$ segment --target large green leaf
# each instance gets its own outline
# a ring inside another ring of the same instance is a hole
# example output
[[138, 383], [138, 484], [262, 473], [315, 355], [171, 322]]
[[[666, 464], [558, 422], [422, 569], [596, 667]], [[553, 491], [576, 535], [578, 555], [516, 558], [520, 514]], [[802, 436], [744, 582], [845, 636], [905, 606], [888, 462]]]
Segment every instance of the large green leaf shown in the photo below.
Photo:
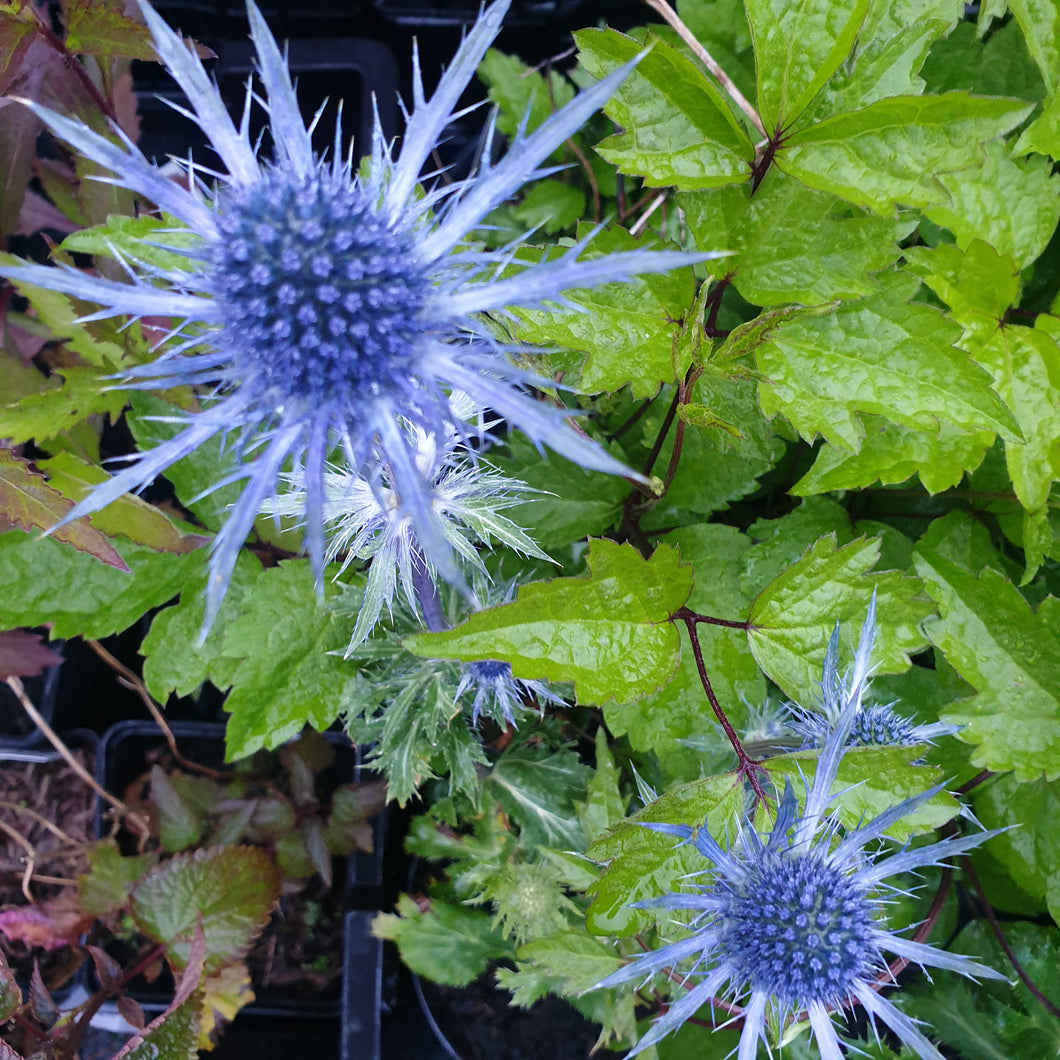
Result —
[[416, 635], [403, 642], [409, 650], [420, 656], [508, 661], [516, 677], [575, 682], [580, 702], [606, 703], [613, 698], [621, 702], [650, 693], [667, 681], [678, 662], [679, 639], [668, 617], [685, 603], [692, 588], [692, 569], [681, 566], [676, 550], [661, 545], [649, 560], [643, 560], [631, 546], [595, 539], [589, 547], [589, 578], [568, 578], [521, 586], [516, 602], [476, 613], [468, 621], [449, 631]]
[[171, 857], [141, 879], [132, 891], [130, 911], [139, 931], [167, 947], [167, 959], [176, 970], [185, 967], [197, 926], [200, 920], [206, 943], [205, 970], [211, 972], [243, 955], [268, 921], [271, 908], [281, 891], [282, 875], [270, 857], [262, 849], [240, 846], [211, 847]]
[[588, 470], [547, 450], [540, 452], [524, 434], [514, 433], [507, 440], [510, 457], [500, 456], [491, 451], [488, 462], [509, 476], [524, 482], [539, 492], [530, 494], [509, 512], [514, 521], [525, 530], [538, 545], [547, 550], [557, 550], [589, 535], [603, 534], [616, 524], [621, 514], [623, 503], [630, 491], [630, 485], [618, 477]]
[[723, 775], [684, 785], [661, 797], [630, 818], [619, 823], [588, 848], [588, 857], [605, 864], [601, 877], [586, 892], [594, 898], [587, 914], [587, 927], [593, 934], [633, 935], [656, 919], [650, 911], [631, 908], [633, 903], [681, 891], [689, 874], [710, 868], [710, 863], [689, 844], [681, 844], [674, 837], [641, 826], [646, 823], [682, 824], [697, 828], [706, 827], [714, 837], [724, 836], [727, 827], [731, 833], [734, 819], [743, 806], [742, 788], [733, 775]]
[[789, 491], [796, 496], [868, 487], [878, 480], [884, 485], [897, 484], [917, 475], [926, 490], [933, 494], [956, 486], [967, 472], [978, 467], [995, 437], [991, 431], [962, 432], [946, 423], [940, 423], [938, 431], [915, 431], [875, 416], [864, 415], [860, 418], [866, 435], [857, 453], [827, 443], [820, 448], [813, 466]]
[[243, 601], [248, 589], [262, 574], [260, 563], [251, 555], [242, 552], [231, 576], [226, 593], [209, 635], [203, 644], [199, 643], [205, 611], [205, 595], [209, 574], [205, 571], [182, 586], [179, 603], [156, 614], [140, 649], [145, 659], [143, 673], [146, 685], [155, 698], [164, 703], [174, 691], [178, 696], [192, 695], [207, 679], [222, 690], [230, 687], [242, 657], [225, 655], [224, 630], [243, 610]]
[[812, 116], [817, 119], [860, 109], [880, 99], [897, 96], [921, 94], [926, 86], [919, 72], [933, 43], [950, 31], [963, 12], [962, 0], [901, 0], [885, 4], [870, 4], [853, 54], [826, 84], [810, 109]]
[[776, 165], [813, 188], [830, 192], [884, 216], [891, 216], [896, 205], [924, 207], [947, 202], [949, 195], [937, 175], [967, 169], [981, 162], [976, 147], [1009, 132], [1025, 118], [1031, 108], [1021, 101], [978, 97], [958, 92], [934, 96], [906, 96], [881, 99], [858, 111], [832, 117], [792, 134], [777, 153]]
[[1008, 6], [1022, 30], [1028, 50], [1038, 66], [1048, 90], [1054, 93], [1060, 86], [1060, 8], [1051, 0], [1008, 0]]
[[869, 5], [868, 0], [857, 0], [851, 3], [837, 3], [833, 0], [802, 0], [798, 4], [786, 0], [746, 0], [746, 10], [754, 41], [757, 72], [757, 99], [759, 112], [767, 132], [771, 134], [788, 128], [850, 54]]
[[999, 253], [1011, 256], [1021, 268], [1030, 265], [1041, 255], [1055, 230], [1060, 213], [1060, 179], [1053, 174], [1050, 160], [1042, 157], [1013, 160], [1005, 143], [994, 142], [986, 145], [984, 162], [971, 169], [939, 174], [939, 181], [949, 193], [947, 200], [926, 207], [925, 213], [931, 220], [950, 229], [963, 250], [976, 238], [986, 241]]
[[[576, 383], [585, 391], [617, 390], [628, 382], [635, 396], [653, 396], [662, 382], [672, 382], [688, 370], [688, 357], [675, 357], [675, 343], [692, 308], [695, 285], [692, 269], [687, 267], [595, 287], [590, 290], [569, 290], [564, 293], [581, 309], [561, 311], [553, 308], [513, 310], [518, 322], [512, 329], [517, 340], [586, 353], [586, 362]], [[612, 253], [657, 247], [657, 242], [650, 238], [636, 239], [617, 225], [597, 233], [582, 256], [586, 260]], [[537, 260], [543, 255], [533, 247], [520, 251], [520, 260]]]
[[413, 898], [403, 894], [398, 901], [396, 914], [381, 913], [372, 922], [373, 935], [396, 943], [403, 963], [414, 972], [449, 986], [465, 986], [485, 972], [490, 962], [499, 958], [511, 958], [512, 945], [492, 923], [492, 917], [486, 912], [444, 902], [434, 902], [422, 909]]
[[869, 574], [879, 555], [879, 539], [859, 539], [837, 550], [834, 534], [821, 538], [798, 562], [769, 584], [756, 599], [750, 613], [748, 638], [756, 660], [769, 677], [793, 699], [806, 707], [813, 704], [819, 691], [825, 651], [835, 623], [840, 622], [841, 658], [853, 659], [853, 642], [874, 590], [877, 595], [878, 628], [873, 658], [877, 673], [901, 672], [910, 665], [909, 655], [927, 643], [918, 626], [931, 609], [918, 595], [919, 582], [894, 572]]
[[1034, 897], [1045, 898], [1054, 920], [1060, 918], [1060, 783], [1040, 780], [1022, 784], [1010, 773], [995, 778], [975, 791], [973, 808], [985, 829], [1001, 828], [1006, 830], [989, 841], [985, 848], [1020, 887]]
[[[555, 112], [573, 99], [575, 91], [569, 80], [552, 70], [545, 75], [521, 62], [517, 57], [505, 54], [495, 49], [489, 49], [477, 69], [477, 75], [487, 87], [490, 99], [498, 108], [496, 125], [499, 132], [513, 140], [522, 129], [531, 134]], [[551, 156], [554, 161], [564, 161], [563, 149], [559, 149]]]
[[910, 278], [896, 274], [886, 280], [880, 293], [862, 300], [843, 304], [831, 315], [801, 314], [767, 331], [757, 351], [757, 365], [765, 380], [758, 389], [763, 410], [770, 415], [780, 411], [809, 440], [818, 432], [834, 445], [858, 450], [865, 432], [859, 414], [871, 413], [916, 430], [937, 430], [939, 419], [965, 431], [990, 430], [1018, 438], [1015, 421], [990, 387], [991, 378], [954, 344], [960, 336], [957, 326], [932, 307], [908, 300], [915, 291]]
[[904, 253], [909, 267], [950, 307], [951, 315], [965, 327], [993, 331], [1005, 317], [1007, 310], [1017, 303], [1020, 284], [1020, 269], [1010, 256], [999, 254], [996, 249], [982, 239], [972, 238], [963, 249], [951, 243], [941, 243], [934, 248], [920, 247], [908, 248]]
[[206, 559], [204, 549], [182, 554], [162, 553], [117, 538], [110, 542], [129, 570], [119, 570], [57, 541], [16, 530], [0, 535], [0, 614], [8, 627], [52, 624], [52, 637], [65, 638], [78, 635], [100, 638], [122, 631], [137, 621], [144, 613], [177, 595], [186, 583], [200, 571]]
[[1043, 508], [1048, 500], [1051, 484], [1060, 477], [1060, 347], [1052, 336], [1041, 329], [1011, 325], [996, 328], [988, 341], [974, 347], [973, 358], [993, 375], [995, 389], [1013, 413], [1023, 435], [1022, 441], [1006, 438], [1005, 450], [1006, 461], [1016, 494], [1025, 508], [1032, 511]]
[[1014, 586], [1004, 576], [989, 568], [976, 575], [934, 552], [917, 549], [915, 568], [939, 610], [939, 618], [926, 623], [927, 634], [961, 675], [977, 690], [977, 696], [958, 702], [942, 715], [945, 721], [962, 726], [959, 738], [976, 746], [971, 759], [978, 766], [996, 771], [1013, 770], [1019, 780], [1032, 781], [1043, 775], [1050, 780], [1060, 777], [1060, 640], [1044, 621], [1043, 613], [1035, 614]]
[[[748, 180], [755, 149], [719, 93], [696, 64], [671, 45], [649, 36], [651, 50], [605, 104], [605, 113], [626, 131], [604, 141], [597, 150], [623, 172], [643, 177], [650, 186], [672, 186], [687, 190], [713, 187]], [[599, 78], [640, 53], [645, 44], [611, 29], [593, 29], [574, 33], [582, 66]]]
[[771, 172], [753, 194], [747, 185], [678, 195], [677, 200], [698, 247], [724, 249], [733, 255], [705, 263], [714, 278], [729, 277], [743, 297], [756, 305], [769, 306], [798, 302], [808, 305], [869, 294], [878, 288], [872, 274], [893, 264], [899, 253], [896, 241], [909, 226], [856, 210], [835, 197], [812, 190], [776, 170]]
[[[340, 656], [349, 642], [349, 624], [316, 596], [309, 560], [293, 560], [266, 571], [249, 586], [240, 605], [241, 614], [224, 630], [223, 655], [242, 659], [232, 675], [232, 689], [224, 705], [230, 716], [226, 732], [226, 756], [229, 761], [248, 756], [261, 747], [275, 748], [298, 734], [307, 723], [320, 731], [327, 729], [344, 708], [344, 701], [351, 692], [358, 670]], [[337, 592], [328, 587], [327, 596], [332, 599]]]

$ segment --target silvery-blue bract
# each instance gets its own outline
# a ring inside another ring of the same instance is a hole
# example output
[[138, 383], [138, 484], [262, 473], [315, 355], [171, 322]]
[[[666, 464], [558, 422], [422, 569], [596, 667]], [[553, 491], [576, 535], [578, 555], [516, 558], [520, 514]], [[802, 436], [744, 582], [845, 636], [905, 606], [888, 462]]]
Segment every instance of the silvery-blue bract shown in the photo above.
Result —
[[689, 842], [709, 861], [708, 882], [638, 905], [692, 911], [691, 932], [679, 940], [642, 954], [598, 984], [599, 988], [649, 978], [666, 968], [679, 975], [688, 988], [627, 1055], [635, 1055], [673, 1031], [718, 997], [743, 1006], [736, 1014], [743, 1020], [737, 1060], [755, 1060], [761, 1040], [770, 1051], [765, 1029], [770, 1011], [779, 1023], [805, 1011], [822, 1060], [842, 1060], [845, 1056], [829, 1012], [859, 1002], [874, 1023], [879, 1019], [922, 1060], [945, 1060], [917, 1024], [878, 991], [890, 983], [885, 951], [922, 966], [945, 968], [967, 976], [1005, 977], [973, 960], [904, 937], [887, 926], [887, 878], [933, 865], [978, 845], [995, 832], [977, 832], [891, 853], [877, 844], [886, 830], [942, 790], [942, 785], [906, 800], [844, 835], [828, 810], [831, 794], [868, 678], [875, 614], [872, 606], [863, 629], [853, 669], [846, 683], [838, 676], [835, 651], [829, 650], [821, 688], [841, 701], [835, 725], [824, 742], [801, 814], [790, 782], [778, 804], [773, 828], [761, 834], [748, 819], [741, 822], [736, 839], [722, 847], [707, 831], [682, 825], [652, 824], [645, 826]]
[[[153, 478], [215, 436], [233, 436], [240, 461], [230, 479], [246, 482], [214, 543], [205, 624], [215, 616], [240, 547], [286, 464], [305, 467], [305, 541], [319, 580], [324, 563], [325, 462], [330, 449], [341, 445], [348, 467], [377, 483], [384, 467], [422, 547], [441, 576], [459, 581], [456, 561], [432, 510], [429, 484], [417, 468], [405, 423], [439, 437], [452, 429], [468, 435], [468, 425], [454, 422], [448, 395], [456, 387], [533, 438], [586, 467], [617, 474], [633, 473], [564, 423], [568, 413], [532, 399], [525, 389], [543, 380], [514, 364], [512, 352], [481, 319], [511, 307], [564, 301], [561, 293], [703, 260], [707, 255], [637, 251], [581, 261], [584, 242], [537, 263], [521, 263], [516, 248], [490, 255], [466, 240], [488, 212], [546, 170], [541, 164], [609, 98], [631, 67], [629, 63], [575, 98], [532, 133], [520, 133], [496, 163], [487, 144], [480, 170], [466, 179], [420, 191], [421, 172], [455, 116], [457, 103], [501, 25], [510, 0], [497, 0], [480, 14], [429, 101], [415, 61], [412, 105], [397, 156], [376, 125], [368, 165], [357, 173], [337, 142], [330, 161], [315, 156], [284, 59], [253, 1], [247, 7], [264, 94], [250, 96], [237, 126], [194, 51], [146, 3], [142, 6], [158, 55], [189, 101], [186, 113], [205, 133], [223, 166], [219, 173], [188, 161], [182, 181], [172, 180], [115, 127], [119, 146], [84, 125], [28, 102], [53, 133], [115, 175], [109, 180], [146, 198], [173, 221], [175, 232], [155, 232], [153, 253], [127, 259], [129, 282], [118, 282], [65, 266], [5, 267], [5, 276], [68, 294], [102, 307], [88, 319], [117, 315], [160, 317], [179, 321], [156, 361], [129, 372], [129, 385], [160, 389], [191, 383], [214, 388], [202, 411], [188, 414], [180, 434], [143, 454], [69, 511], [66, 522], [94, 511]], [[251, 103], [264, 106], [276, 148], [271, 160], [260, 159], [248, 133]], [[185, 256], [186, 268], [168, 271], [150, 264], [159, 244]], [[199, 237], [189, 250], [188, 231]]]

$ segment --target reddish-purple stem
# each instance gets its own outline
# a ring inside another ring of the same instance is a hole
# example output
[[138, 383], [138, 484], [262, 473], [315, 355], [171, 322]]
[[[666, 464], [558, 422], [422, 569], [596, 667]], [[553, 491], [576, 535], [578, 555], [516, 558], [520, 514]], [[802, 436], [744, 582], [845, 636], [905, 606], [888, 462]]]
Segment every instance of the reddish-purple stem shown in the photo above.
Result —
[[757, 800], [765, 802], [768, 798], [757, 775], [764, 771], [762, 766], [748, 755], [739, 738], [724, 712], [713, 690], [706, 669], [699, 640], [696, 621], [691, 618], [684, 618], [701, 683], [708, 700], [717, 718], [738, 757], [737, 775], [746, 778], [755, 794]]
[[977, 896], [992, 930], [1006, 957], [1019, 977], [1033, 997], [1054, 1017], [1060, 1017], [1060, 1007], [1053, 1003], [1036, 985], [1031, 979], [1016, 956], [1002, 930], [996, 915], [986, 896], [981, 883], [968, 857], [963, 857], [962, 863], [977, 892]]

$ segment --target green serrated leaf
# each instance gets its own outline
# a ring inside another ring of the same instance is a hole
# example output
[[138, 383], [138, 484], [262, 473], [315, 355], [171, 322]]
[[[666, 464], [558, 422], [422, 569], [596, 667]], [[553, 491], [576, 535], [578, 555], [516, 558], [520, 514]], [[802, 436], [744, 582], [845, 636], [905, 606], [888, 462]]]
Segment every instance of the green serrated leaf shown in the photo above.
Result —
[[131, 888], [157, 861], [157, 855], [153, 853], [124, 857], [114, 839], [105, 839], [88, 850], [88, 872], [78, 878], [78, 903], [88, 913], [95, 916], [106, 916], [122, 908], [128, 901]]
[[519, 204], [512, 208], [512, 215], [520, 224], [523, 231], [534, 229], [552, 235], [574, 226], [584, 216], [586, 204], [586, 194], [579, 188], [559, 180], [547, 179], [535, 183], [527, 190]]
[[934, 45], [921, 71], [930, 93], [964, 90], [984, 96], [1002, 96], [1017, 97], [1030, 102], [1040, 101], [1047, 92], [1040, 73], [1031, 59], [1022, 34], [1015, 20], [1008, 20], [985, 35], [982, 19], [994, 6], [993, 17], [1004, 17], [1007, 0], [985, 0], [980, 6], [980, 26], [961, 20], [949, 35]]
[[966, 473], [978, 467], [994, 440], [994, 433], [986, 431], [964, 433], [945, 423], [940, 424], [938, 433], [914, 431], [874, 416], [864, 415], [862, 419], [865, 437], [858, 453], [826, 444], [819, 450], [813, 466], [789, 491], [798, 497], [840, 490], [860, 489], [879, 481], [884, 485], [899, 484], [917, 474], [928, 493], [934, 494], [956, 486]]
[[871, 4], [859, 35], [856, 50], [824, 87], [811, 109], [812, 116], [818, 120], [831, 115], [859, 110], [880, 99], [889, 97], [921, 94], [926, 86], [919, 73], [931, 47], [939, 38], [944, 37], [963, 14], [963, 4], [958, 0], [914, 0], [909, 3]]
[[915, 247], [905, 249], [904, 254], [910, 270], [922, 277], [927, 284], [950, 308], [951, 315], [966, 328], [981, 323], [983, 327], [996, 328], [1010, 307], [1016, 305], [1020, 286], [1020, 270], [1011, 257], [1002, 254], [981, 239], [972, 238], [963, 250], [954, 244], [942, 243], [933, 248]]
[[776, 519], [759, 518], [748, 528], [747, 535], [753, 545], [743, 558], [739, 578], [739, 590], [746, 598], [747, 605], [742, 610], [741, 617], [745, 617], [751, 600], [799, 559], [806, 551], [825, 535], [835, 534], [838, 546], [846, 546], [854, 538], [848, 513], [842, 505], [828, 498], [807, 498], [795, 509]]
[[[127, 260], [137, 261], [159, 269], [186, 270], [190, 260], [176, 250], [193, 250], [202, 245], [202, 238], [165, 213], [160, 217], [145, 214], [138, 217], [113, 215], [103, 224], [78, 230], [68, 235], [60, 246], [60, 250], [110, 258], [118, 255]], [[153, 53], [145, 58], [154, 59]]]
[[904, 96], [881, 99], [858, 111], [829, 118], [792, 134], [776, 154], [776, 166], [813, 188], [833, 194], [889, 218], [896, 205], [923, 207], [945, 203], [949, 195], [937, 175], [963, 170], [980, 163], [975, 148], [1010, 131], [1026, 117], [1032, 107], [1020, 101], [972, 96], [958, 91], [937, 96]]
[[582, 66], [598, 79], [639, 54], [647, 43], [652, 47], [605, 105], [605, 113], [626, 131], [608, 138], [596, 148], [602, 156], [626, 173], [643, 177], [649, 186], [672, 186], [685, 190], [716, 187], [749, 179], [755, 149], [725, 101], [700, 69], [676, 48], [650, 35], [644, 43], [610, 29], [591, 29], [574, 33]]
[[975, 765], [997, 771], [1014, 770], [1018, 780], [1033, 781], [1043, 775], [1048, 781], [1060, 777], [1060, 640], [1039, 615], [1035, 615], [1013, 585], [1002, 575], [988, 568], [977, 575], [936, 553], [918, 548], [915, 557], [916, 570], [938, 608], [939, 617], [924, 626], [931, 641], [943, 651], [948, 662], [976, 689], [978, 695], [955, 704], [943, 714], [943, 721], [963, 726], [957, 737], [976, 746], [971, 759]]
[[1022, 434], [1022, 440], [1005, 439], [1006, 462], [1016, 494], [1023, 506], [1030, 511], [1042, 509], [1048, 500], [1051, 484], [1060, 477], [1060, 346], [1053, 337], [1040, 329], [1011, 325], [995, 329], [988, 340], [975, 346], [973, 357], [993, 375], [994, 388], [1012, 412]]
[[908, 225], [855, 210], [835, 197], [812, 190], [781, 173], [772, 171], [752, 195], [748, 185], [678, 195], [677, 200], [698, 247], [724, 249], [733, 254], [705, 263], [715, 280], [728, 276], [745, 299], [756, 305], [769, 306], [798, 302], [808, 305], [869, 294], [878, 288], [872, 274], [893, 264], [899, 254], [896, 240], [908, 229]]
[[[496, 123], [498, 131], [510, 139], [514, 139], [525, 125], [525, 133], [531, 133], [543, 124], [553, 113], [574, 99], [574, 89], [570, 81], [559, 73], [549, 70], [547, 77], [539, 71], [522, 63], [517, 57], [490, 48], [476, 70], [477, 75], [487, 87], [490, 100], [498, 109]], [[563, 149], [559, 148], [550, 156], [553, 161], [565, 161]]]
[[130, 910], [139, 931], [167, 947], [167, 958], [175, 970], [183, 969], [187, 963], [197, 924], [201, 921], [206, 944], [205, 966], [208, 973], [243, 955], [268, 921], [270, 911], [280, 892], [283, 877], [272, 860], [262, 849], [242, 846], [204, 848], [170, 858], [148, 873], [132, 890]]
[[678, 633], [667, 619], [685, 602], [692, 587], [692, 570], [681, 566], [676, 550], [662, 546], [645, 562], [630, 545], [618, 545], [605, 540], [593, 540], [589, 547], [589, 578], [568, 578], [521, 586], [516, 602], [479, 612], [451, 631], [416, 635], [403, 642], [416, 655], [456, 658], [466, 661], [495, 659], [510, 663], [515, 677], [575, 682], [580, 702], [605, 703], [613, 698], [621, 702], [653, 691], [666, 681], [678, 662]]
[[[293, 560], [267, 570], [249, 585], [240, 606], [241, 614], [224, 630], [223, 653], [229, 658], [242, 660], [231, 676], [232, 689], [224, 705], [230, 716], [226, 732], [226, 758], [230, 761], [243, 758], [262, 747], [275, 748], [298, 734], [307, 723], [320, 731], [326, 730], [341, 712], [354, 680], [355, 667], [340, 658], [350, 638], [347, 622], [317, 599], [309, 560]], [[339, 594], [329, 584], [324, 597], [333, 598]]]
[[[687, 371], [689, 358], [676, 355], [677, 340], [696, 293], [693, 271], [688, 266], [663, 273], [639, 276], [623, 282], [607, 284], [588, 290], [569, 290], [564, 293], [581, 309], [560, 311], [554, 308], [513, 310], [518, 321], [511, 330], [519, 341], [563, 348], [588, 354], [577, 385], [585, 391], [617, 390], [629, 382], [634, 396], [653, 396], [663, 382], [672, 382]], [[586, 260], [611, 253], [657, 248], [660, 244], [649, 236], [638, 240], [616, 225], [598, 232], [582, 256]], [[520, 260], [540, 260], [544, 253], [532, 247], [520, 252]]]
[[612, 946], [597, 938], [579, 931], [567, 931], [532, 941], [520, 947], [517, 954], [519, 961], [531, 963], [536, 971], [549, 979], [547, 991], [566, 995], [575, 995], [591, 989], [623, 964]]
[[587, 927], [591, 933], [629, 936], [641, 930], [655, 918], [649, 911], [631, 908], [631, 904], [675, 892], [686, 875], [709, 867], [709, 863], [689, 844], [682, 845], [673, 837], [642, 827], [642, 822], [684, 824], [697, 828], [705, 827], [714, 835], [723, 835], [743, 805], [742, 789], [733, 776], [724, 775], [690, 783], [669, 792], [630, 818], [619, 823], [588, 848], [588, 856], [606, 865], [599, 879], [588, 891], [593, 900], [587, 914]]
[[1030, 265], [1042, 254], [1060, 220], [1060, 177], [1055, 176], [1049, 159], [1042, 157], [1014, 160], [1006, 143], [994, 142], [986, 145], [984, 161], [972, 169], [938, 175], [940, 182], [949, 193], [947, 200], [926, 207], [925, 216], [953, 232], [958, 246], [964, 250], [976, 238], [986, 241], [1000, 254], [1012, 257], [1021, 268]]
[[373, 936], [396, 942], [403, 963], [415, 973], [449, 986], [466, 986], [484, 972], [491, 961], [512, 956], [512, 946], [492, 923], [492, 919], [487, 912], [442, 902], [433, 902], [424, 910], [410, 896], [402, 895], [397, 904], [398, 915], [381, 913], [372, 922]]
[[1016, 157], [1034, 151], [1050, 157], [1055, 161], [1060, 155], [1060, 92], [1052, 94], [1045, 102], [1042, 111], [1033, 122], [1024, 129], [1013, 149], [1013, 156]]
[[890, 275], [878, 295], [844, 304], [828, 316], [798, 316], [771, 329], [757, 350], [757, 367], [767, 381], [759, 385], [759, 399], [766, 415], [781, 412], [808, 441], [818, 432], [833, 444], [857, 451], [865, 434], [860, 413], [874, 414], [915, 430], [937, 430], [939, 419], [965, 431], [997, 431], [1008, 437], [1018, 437], [1018, 425], [990, 387], [990, 377], [954, 344], [960, 337], [956, 324], [925, 304], [908, 301], [915, 291], [908, 276]]
[[1060, 9], [1050, 0], [1008, 0], [1008, 6], [1020, 26], [1029, 52], [1039, 68], [1047, 88], [1051, 93], [1060, 88]]
[[880, 623], [873, 658], [877, 673], [898, 673], [910, 665], [909, 655], [926, 645], [918, 624], [931, 612], [928, 604], [918, 597], [919, 582], [894, 572], [868, 574], [879, 556], [880, 544], [876, 539], [859, 539], [837, 550], [834, 534], [821, 538], [798, 562], [769, 584], [756, 599], [750, 611], [749, 643], [757, 661], [766, 674], [799, 704], [812, 704], [820, 686], [820, 676], [828, 641], [837, 620], [841, 630], [841, 655], [846, 646], [846, 658], [853, 658], [852, 631], [857, 628], [875, 590]]
[[869, 6], [868, 0], [842, 4], [827, 0], [809, 0], [796, 4], [781, 0], [747, 0], [746, 9], [754, 43], [758, 75], [757, 98], [760, 115], [768, 133], [779, 132], [791, 126], [850, 53]]
[[1007, 830], [989, 840], [984, 849], [996, 860], [1022, 889], [1034, 897], [1046, 899], [1051, 914], [1056, 920], [1060, 911], [1060, 783], [1038, 780], [1024, 784], [1011, 774], [993, 778], [975, 790], [973, 805], [976, 815], [986, 829], [1002, 828]]
[[127, 393], [114, 389], [112, 372], [90, 367], [59, 367], [56, 374], [62, 376], [63, 382], [26, 397], [16, 404], [0, 406], [0, 435], [16, 442], [33, 440], [40, 445], [69, 430], [92, 415], [105, 414], [115, 421], [126, 404]]
[[123, 571], [101, 563], [93, 557], [48, 538], [41, 539], [18, 530], [0, 534], [0, 611], [5, 625], [31, 627], [52, 622], [52, 637], [65, 638], [78, 635], [100, 639], [128, 628], [146, 612], [174, 597], [186, 582], [202, 569], [206, 556], [201, 550], [185, 554], [162, 553], [115, 538], [111, 543], [129, 569]]
[[490, 453], [490, 462], [510, 477], [524, 482], [539, 493], [530, 494], [528, 499], [511, 508], [513, 517], [543, 549], [557, 550], [585, 537], [604, 533], [616, 523], [629, 490], [628, 484], [615, 476], [589, 471], [548, 451], [539, 452], [525, 435], [516, 433], [507, 439], [510, 457], [503, 457]]
[[261, 574], [260, 563], [251, 555], [244, 553], [238, 559], [211, 633], [203, 644], [198, 644], [203, 622], [208, 573], [204, 571], [181, 587], [179, 603], [162, 611], [155, 616], [139, 651], [145, 657], [144, 680], [151, 694], [162, 703], [174, 692], [179, 696], [193, 695], [207, 679], [222, 691], [230, 687], [241, 658], [225, 655], [223, 631], [242, 611], [242, 604], [246, 591]]
[[544, 746], [518, 744], [509, 748], [497, 761], [482, 784], [519, 826], [520, 834], [527, 845], [544, 845], [581, 849], [584, 843], [575, 811], [574, 799], [585, 791], [586, 768], [575, 753], [568, 749], [553, 751]]

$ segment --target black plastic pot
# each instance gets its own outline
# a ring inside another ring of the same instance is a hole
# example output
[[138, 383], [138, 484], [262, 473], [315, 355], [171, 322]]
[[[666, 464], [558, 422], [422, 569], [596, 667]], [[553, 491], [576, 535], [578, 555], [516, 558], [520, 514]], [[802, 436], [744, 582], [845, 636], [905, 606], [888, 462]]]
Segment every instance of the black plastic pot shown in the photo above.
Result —
[[[120, 795], [128, 785], [145, 771], [147, 758], [168, 748], [156, 724], [131, 720], [114, 726], [105, 733], [100, 748], [98, 779], [106, 789]], [[335, 859], [332, 892], [340, 909], [379, 908], [385, 833], [385, 810], [373, 819], [373, 852], [358, 851], [346, 859]], [[308, 1018], [331, 1021], [339, 1019], [343, 1003], [343, 984], [338, 979], [332, 987], [303, 996], [284, 988], [255, 985], [256, 1000], [241, 1010], [242, 1023], [262, 1017]], [[181, 754], [190, 760], [216, 769], [224, 765], [224, 725], [185, 723], [173, 723], [171, 728]], [[359, 751], [344, 734], [331, 732], [323, 734], [336, 750], [335, 762], [318, 776], [322, 792], [369, 777], [363, 774]], [[172, 996], [172, 981], [164, 974], [156, 984], [136, 983], [127, 991], [147, 1012], [156, 1012], [166, 1007]], [[103, 832], [102, 817], [98, 829]]]
[[340, 1042], [340, 1060], [378, 1060], [381, 1054], [382, 942], [371, 934], [371, 913], [363, 911], [351, 911], [346, 916], [344, 934], [343, 985]]

